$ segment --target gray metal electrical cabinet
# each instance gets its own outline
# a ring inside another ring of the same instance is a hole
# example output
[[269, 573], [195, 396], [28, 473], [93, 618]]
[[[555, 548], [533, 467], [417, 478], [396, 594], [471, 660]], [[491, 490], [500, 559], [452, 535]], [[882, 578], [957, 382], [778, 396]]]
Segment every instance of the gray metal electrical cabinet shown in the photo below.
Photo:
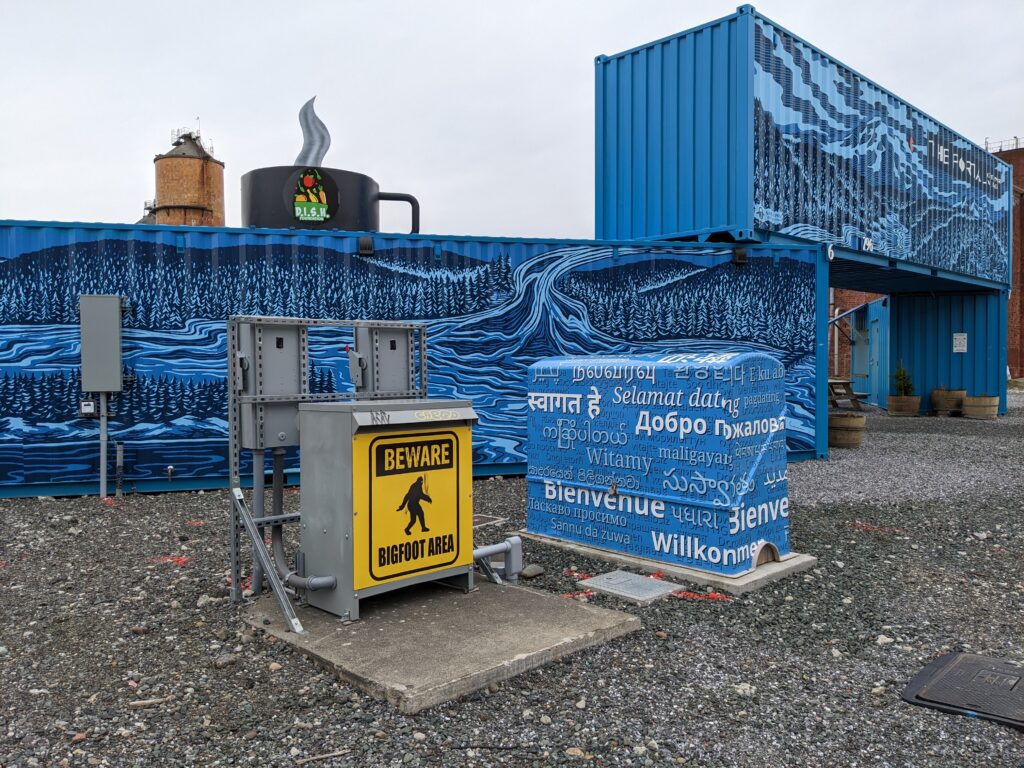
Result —
[[358, 392], [369, 392], [396, 393], [408, 390], [413, 379], [414, 364], [413, 360], [415, 351], [408, 330], [399, 328], [373, 327], [355, 327], [355, 342], [358, 358], [357, 365], [363, 368], [361, 377], [357, 372], [353, 377]]
[[243, 404], [240, 411], [240, 442], [242, 448], [255, 449], [294, 446], [299, 444], [298, 425], [296, 419], [296, 407], [292, 398], [294, 394], [308, 391], [308, 347], [306, 326], [294, 323], [240, 323], [238, 327], [238, 339], [240, 387], [239, 394], [244, 396], [281, 397], [281, 402], [267, 400]]
[[304, 403], [299, 406], [301, 445], [301, 547], [305, 573], [336, 575], [337, 589], [306, 592], [309, 604], [351, 620], [359, 618], [359, 599], [420, 582], [444, 580], [470, 590], [473, 584], [472, 493], [472, 425], [477, 417], [468, 400], [388, 400], [384, 401]]
[[119, 295], [81, 295], [79, 307], [80, 314], [81, 354], [81, 388], [83, 392], [99, 392], [110, 393], [122, 391], [122, 362], [121, 341], [122, 301]]

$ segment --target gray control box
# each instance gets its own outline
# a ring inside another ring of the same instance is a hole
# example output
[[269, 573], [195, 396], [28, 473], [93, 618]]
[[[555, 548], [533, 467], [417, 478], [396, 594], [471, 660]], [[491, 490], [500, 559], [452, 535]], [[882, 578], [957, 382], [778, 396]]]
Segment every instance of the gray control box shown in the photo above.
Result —
[[241, 386], [239, 394], [246, 396], [281, 397], [281, 402], [268, 401], [242, 404], [240, 414], [240, 440], [242, 448], [253, 449], [294, 446], [299, 444], [296, 404], [287, 400], [296, 393], [307, 392], [308, 348], [306, 327], [295, 324], [269, 324], [241, 323], [238, 332], [238, 343], [241, 356]]
[[81, 387], [83, 392], [102, 392], [113, 393], [122, 391], [122, 361], [121, 340], [122, 298], [115, 295], [80, 295], [81, 372]]
[[468, 590], [473, 586], [472, 468], [472, 425], [478, 419], [470, 403], [464, 400], [386, 399], [372, 402], [303, 403], [298, 407], [302, 437], [301, 454], [302, 555], [306, 574], [336, 576], [337, 588], [306, 592], [308, 604], [350, 620], [359, 619], [359, 600], [421, 582], [441, 580]]
[[[413, 389], [413, 343], [411, 330], [403, 328], [357, 327], [355, 331], [355, 344], [356, 350], [355, 363], [361, 370], [351, 368], [351, 376], [356, 392], [372, 392], [397, 393]], [[353, 356], [350, 355], [350, 368], [353, 364]]]

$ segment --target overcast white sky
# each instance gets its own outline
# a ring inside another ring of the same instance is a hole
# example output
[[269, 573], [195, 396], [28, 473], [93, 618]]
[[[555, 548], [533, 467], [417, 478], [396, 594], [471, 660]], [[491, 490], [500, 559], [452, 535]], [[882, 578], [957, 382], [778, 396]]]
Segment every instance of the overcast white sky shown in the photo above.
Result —
[[[138, 220], [144, 200], [154, 196], [152, 157], [169, 149], [172, 128], [200, 124], [225, 167], [227, 224], [239, 225], [239, 176], [257, 166], [291, 164], [301, 145], [297, 109], [312, 95], [333, 139], [324, 165], [368, 173], [386, 190], [414, 193], [421, 201], [425, 233], [576, 237], [593, 235], [593, 58], [600, 53], [611, 54], [733, 12], [738, 2], [574, 0], [563, 2], [440, 0], [162, 3], [0, 0], [0, 218], [124, 222]], [[923, 0], [836, 2], [762, 0], [758, 10], [977, 142], [1024, 133], [1024, 2]], [[407, 206], [383, 204], [382, 230], [407, 229]]]

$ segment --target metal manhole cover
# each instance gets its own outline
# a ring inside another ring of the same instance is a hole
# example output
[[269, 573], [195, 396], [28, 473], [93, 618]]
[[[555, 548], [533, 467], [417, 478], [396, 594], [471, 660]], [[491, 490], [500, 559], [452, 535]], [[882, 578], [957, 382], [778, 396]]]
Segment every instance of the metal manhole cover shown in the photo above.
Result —
[[679, 585], [664, 581], [619, 570], [607, 573], [579, 581], [578, 586], [641, 604], [665, 597], [678, 589]]
[[927, 665], [911, 682], [901, 696], [910, 703], [952, 713], [992, 720], [1024, 729], [1024, 667], [998, 658], [965, 653], [956, 653], [943, 656]]

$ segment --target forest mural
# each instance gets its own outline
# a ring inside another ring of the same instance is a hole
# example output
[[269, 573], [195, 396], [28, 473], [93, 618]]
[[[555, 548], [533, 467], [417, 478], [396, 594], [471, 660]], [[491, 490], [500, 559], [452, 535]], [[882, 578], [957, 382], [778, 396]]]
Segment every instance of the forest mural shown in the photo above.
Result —
[[[775, 354], [787, 366], [788, 438], [791, 450], [813, 449], [815, 417], [815, 249], [750, 247], [749, 264], [735, 265], [729, 248], [685, 245], [614, 246], [591, 243], [452, 241], [378, 236], [373, 255], [359, 256], [355, 238], [337, 235], [315, 238], [223, 233], [210, 237], [169, 238], [166, 231], [145, 228], [107, 231], [0, 227], [0, 494], [4, 484], [95, 481], [98, 471], [97, 421], [78, 417], [79, 381], [78, 296], [83, 293], [119, 294], [129, 303], [123, 322], [125, 391], [111, 398], [111, 440], [125, 444], [126, 481], [160, 479], [172, 465], [175, 479], [226, 476], [225, 320], [232, 313], [363, 319], [421, 320], [428, 323], [430, 395], [472, 399], [481, 419], [474, 433], [475, 463], [500, 467], [524, 463], [526, 368], [538, 358], [553, 355], [753, 348]], [[334, 328], [310, 330], [311, 386], [317, 393], [348, 389], [345, 333]]]

